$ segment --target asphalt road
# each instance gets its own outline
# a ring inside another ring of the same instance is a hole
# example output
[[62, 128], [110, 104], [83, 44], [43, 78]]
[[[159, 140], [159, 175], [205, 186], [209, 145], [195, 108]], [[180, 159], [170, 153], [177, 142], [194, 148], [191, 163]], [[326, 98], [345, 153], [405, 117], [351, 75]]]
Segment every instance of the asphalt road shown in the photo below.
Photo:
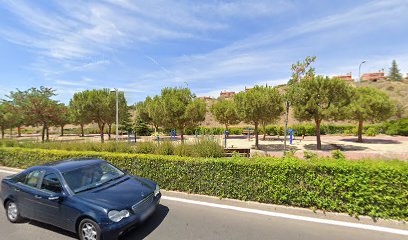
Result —
[[[163, 199], [161, 204], [157, 210], [146, 222], [120, 238], [124, 240], [147, 239], [178, 239], [199, 239], [203, 240], [212, 239], [234, 240], [245, 239], [295, 240], [321, 240], [325, 239], [336, 240], [345, 239], [350, 240], [357, 239], [381, 240], [390, 239], [388, 240], [408, 239], [407, 236], [368, 230], [358, 229], [346, 227], [267, 216], [225, 209], [215, 208], [208, 206], [203, 206]], [[0, 240], [40, 240], [47, 239], [51, 240], [68, 239], [76, 239], [75, 235], [60, 229], [40, 223], [31, 221], [19, 224], [10, 224], [6, 218], [4, 208], [0, 208]], [[8, 174], [0, 172], [0, 179]]]

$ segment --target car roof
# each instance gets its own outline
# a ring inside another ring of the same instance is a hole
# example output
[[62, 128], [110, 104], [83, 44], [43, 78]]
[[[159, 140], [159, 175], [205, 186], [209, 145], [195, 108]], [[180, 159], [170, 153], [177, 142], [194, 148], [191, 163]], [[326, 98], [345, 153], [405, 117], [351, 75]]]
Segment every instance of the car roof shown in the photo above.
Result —
[[46, 167], [51, 168], [57, 170], [61, 172], [64, 172], [80, 168], [84, 166], [105, 162], [104, 160], [95, 158], [75, 158], [71, 159], [67, 159], [59, 161], [46, 163], [38, 167]]

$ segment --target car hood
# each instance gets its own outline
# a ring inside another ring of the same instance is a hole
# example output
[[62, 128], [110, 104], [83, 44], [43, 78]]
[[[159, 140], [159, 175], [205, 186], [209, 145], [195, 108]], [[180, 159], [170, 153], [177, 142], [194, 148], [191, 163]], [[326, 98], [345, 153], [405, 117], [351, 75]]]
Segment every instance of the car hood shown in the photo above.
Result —
[[107, 210], [120, 210], [128, 208], [135, 204], [144, 198], [149, 194], [153, 192], [155, 188], [155, 184], [146, 180], [142, 178], [134, 177], [130, 176], [126, 176], [113, 182], [95, 189], [85, 192], [79, 193], [75, 195], [79, 200], [95, 205], [99, 206]]

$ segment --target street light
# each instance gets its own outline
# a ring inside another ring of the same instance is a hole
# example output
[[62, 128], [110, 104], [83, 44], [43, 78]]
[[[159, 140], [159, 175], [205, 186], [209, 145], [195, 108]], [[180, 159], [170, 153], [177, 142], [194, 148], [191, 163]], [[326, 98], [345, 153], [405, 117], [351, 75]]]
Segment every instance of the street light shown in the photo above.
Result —
[[113, 88], [115, 89], [110, 92], [115, 92], [116, 94], [116, 128], [115, 141], [118, 142], [118, 135], [119, 129], [118, 131], [119, 123], [119, 119], [118, 98], [119, 93], [117, 88]]
[[366, 61], [365, 59], [364, 61], [362, 61], [359, 65], [359, 82], [361, 82], [361, 65], [367, 62]]

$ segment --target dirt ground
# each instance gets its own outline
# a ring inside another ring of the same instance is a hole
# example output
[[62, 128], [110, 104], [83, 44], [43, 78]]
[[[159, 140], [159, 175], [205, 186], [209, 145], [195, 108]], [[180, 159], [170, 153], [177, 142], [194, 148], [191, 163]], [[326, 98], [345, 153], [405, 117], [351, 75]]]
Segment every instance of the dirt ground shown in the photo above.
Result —
[[[355, 136], [337, 135], [322, 135], [322, 150], [316, 152], [316, 137], [312, 136], [308, 136], [303, 139], [296, 137], [291, 144], [288, 143], [288, 149], [294, 150], [296, 156], [303, 157], [305, 151], [312, 151], [316, 153], [320, 156], [330, 156], [332, 150], [340, 149], [348, 159], [361, 159], [365, 158], [380, 159], [393, 159], [408, 160], [408, 137], [400, 136], [379, 135], [374, 137], [363, 136], [363, 143], [356, 142], [357, 138]], [[251, 155], [283, 156], [283, 137], [271, 136], [267, 136], [265, 141], [261, 135], [259, 140], [260, 150], [254, 150], [255, 140], [253, 136], [249, 141], [248, 136], [236, 135], [231, 135], [226, 142], [228, 148], [251, 148]], [[50, 139], [54, 141], [83, 141], [100, 142], [100, 136], [95, 134], [82, 137], [75, 135], [67, 135], [62, 137], [57, 135], [50, 135]], [[41, 141], [41, 136], [36, 134], [24, 135], [17, 140], [32, 140]], [[151, 141], [156, 140], [156, 137], [138, 137], [136, 141]], [[220, 144], [224, 145], [225, 143], [223, 136], [208, 136], [217, 140]], [[120, 141], [129, 141], [134, 142], [134, 138], [128, 139], [128, 135], [120, 135]], [[196, 140], [196, 136], [185, 136], [187, 142], [192, 142]], [[162, 140], [171, 138], [168, 136], [159, 138]], [[107, 134], [104, 139], [108, 140]], [[111, 135], [113, 141], [115, 136]], [[176, 141], [180, 141], [179, 136]]]

